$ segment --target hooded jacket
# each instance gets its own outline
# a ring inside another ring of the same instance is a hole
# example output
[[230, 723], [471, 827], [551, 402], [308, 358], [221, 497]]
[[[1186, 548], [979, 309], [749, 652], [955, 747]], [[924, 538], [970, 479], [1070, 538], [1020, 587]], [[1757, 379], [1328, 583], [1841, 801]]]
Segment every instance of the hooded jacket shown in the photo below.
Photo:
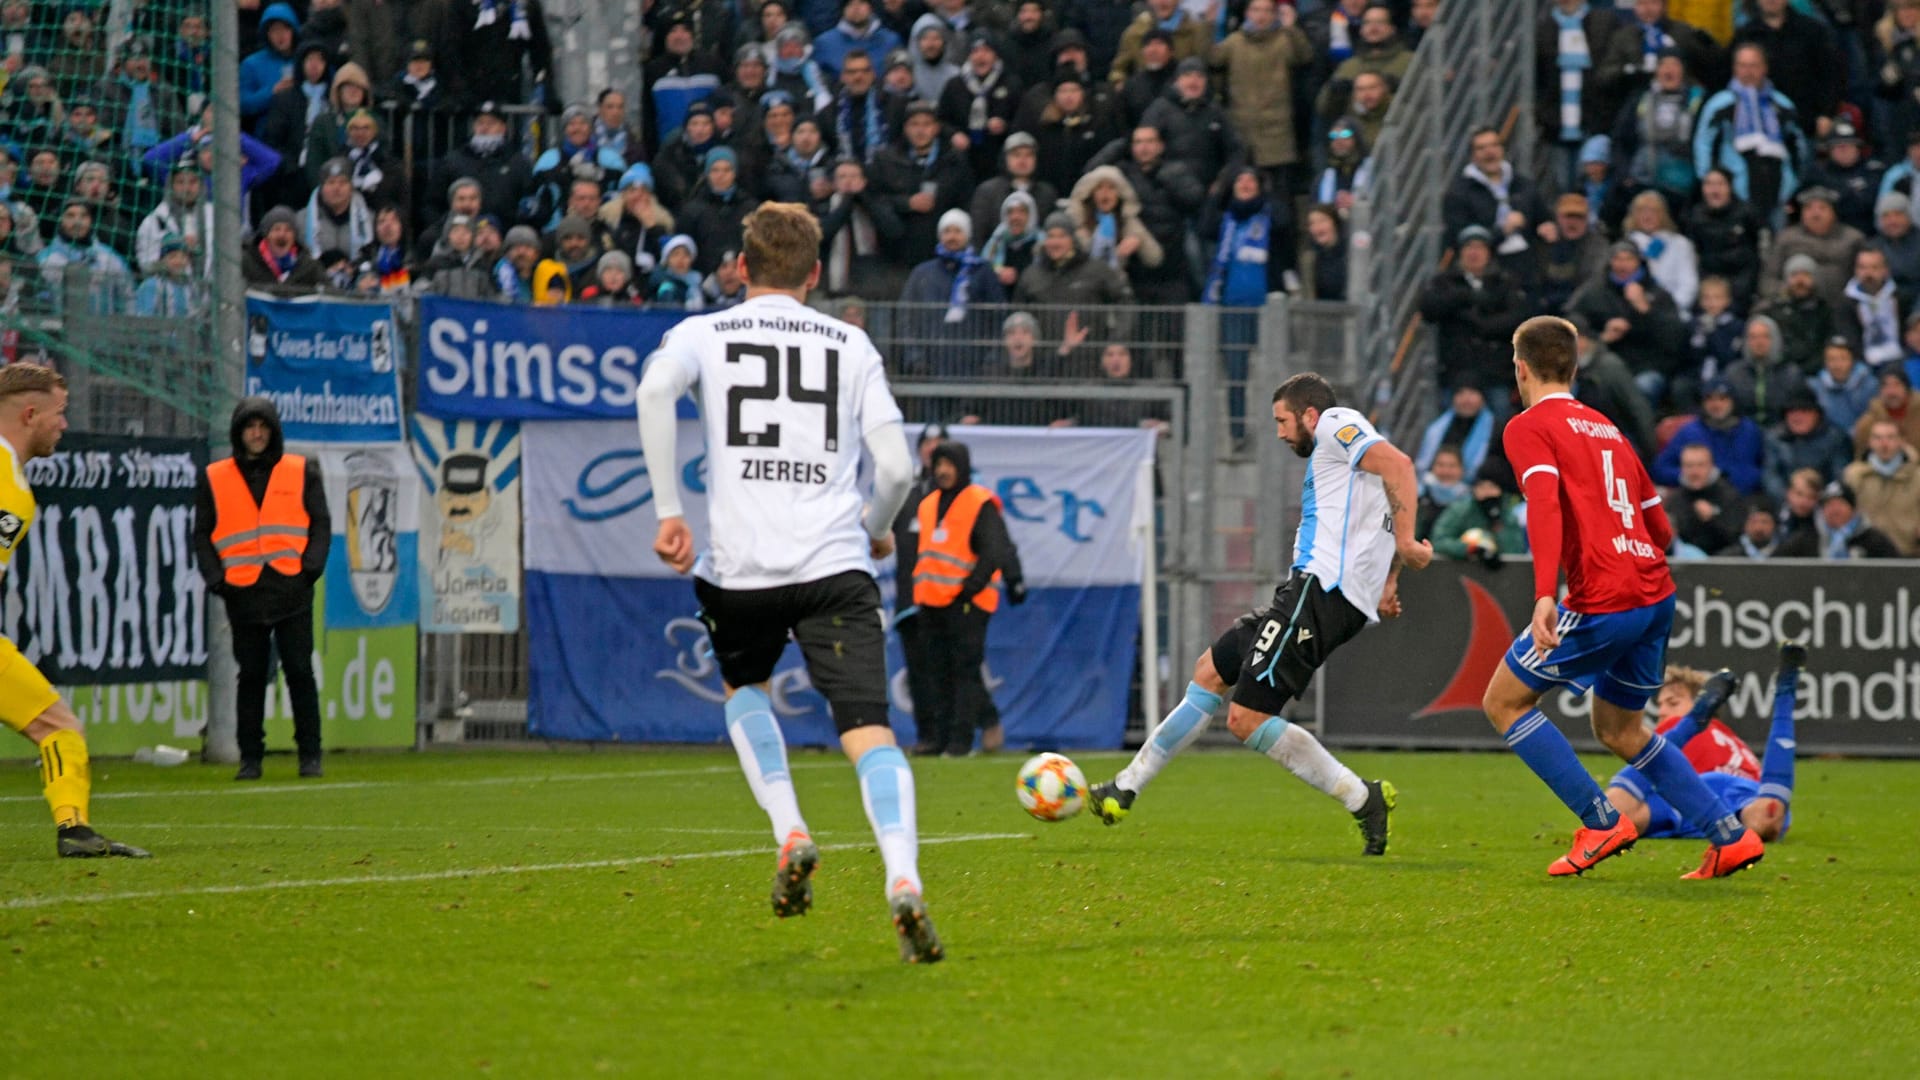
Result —
[[[1023, 602], [1026, 589], [1018, 553], [1009, 534], [997, 499], [982, 504], [968, 543], [975, 554], [976, 564], [961, 586], [958, 597], [972, 597], [989, 586], [995, 573], [1001, 574], [1006, 584], [1009, 597], [1015, 603]], [[936, 520], [943, 520], [959, 493], [973, 483], [970, 450], [964, 443], [944, 441], [932, 453], [932, 465], [935, 470], [942, 460], [950, 462], [958, 472], [958, 479], [951, 489], [935, 489], [938, 497]]]
[[[240, 111], [249, 121], [265, 111], [279, 81], [293, 69], [294, 51], [276, 52], [270, 45], [264, 44], [261, 48], [245, 58], [239, 66]], [[273, 3], [262, 13], [259, 25], [261, 41], [266, 42], [268, 27], [277, 22], [286, 24], [298, 34], [300, 22], [292, 7], [286, 3]]]
[[[195, 496], [196, 504], [193, 540], [196, 558], [209, 592], [224, 599], [230, 621], [243, 624], [275, 623], [311, 609], [314, 583], [321, 577], [327, 565], [332, 527], [318, 460], [310, 455], [305, 465], [303, 505], [309, 518], [307, 545], [301, 559], [302, 568], [299, 576], [287, 576], [267, 565], [255, 585], [241, 587], [228, 585], [212, 538], [218, 515], [207, 469], [200, 470]], [[247, 397], [234, 408], [230, 429], [231, 443], [240, 471], [256, 504], [264, 499], [269, 477], [284, 455], [284, 438], [276, 406], [266, 397]], [[243, 427], [256, 418], [266, 420], [272, 434], [265, 451], [257, 457], [246, 454], [242, 438]]]

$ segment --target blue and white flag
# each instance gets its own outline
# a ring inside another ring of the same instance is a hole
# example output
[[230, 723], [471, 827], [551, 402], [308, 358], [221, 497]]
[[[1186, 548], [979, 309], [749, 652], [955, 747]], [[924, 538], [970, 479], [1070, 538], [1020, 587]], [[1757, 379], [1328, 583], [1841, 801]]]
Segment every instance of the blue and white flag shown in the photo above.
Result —
[[350, 445], [339, 444], [289, 445], [288, 449], [319, 460], [331, 519], [332, 537], [324, 579], [326, 628], [331, 629], [363, 629], [412, 625], [419, 619], [418, 508], [420, 485], [410, 451], [404, 443]]
[[277, 408], [287, 442], [334, 443], [399, 442], [403, 439], [397, 363], [399, 355], [391, 309], [388, 304], [273, 300], [250, 295], [247, 299], [248, 328], [245, 394], [270, 398]]

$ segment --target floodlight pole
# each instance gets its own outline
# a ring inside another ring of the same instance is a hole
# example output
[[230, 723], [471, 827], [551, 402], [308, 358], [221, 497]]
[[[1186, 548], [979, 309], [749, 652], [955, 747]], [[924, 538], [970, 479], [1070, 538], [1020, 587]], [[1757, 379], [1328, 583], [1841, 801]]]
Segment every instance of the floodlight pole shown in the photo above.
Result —
[[[244, 390], [244, 283], [241, 272], [240, 255], [246, 226], [242, 213], [242, 160], [238, 76], [238, 4], [212, 2], [212, 107], [214, 112], [213, 231], [209, 243], [213, 245], [214, 259], [212, 348], [216, 383], [225, 387], [227, 399], [238, 399]], [[206, 761], [229, 762], [238, 761], [236, 694], [238, 671], [224, 604], [208, 596], [208, 716], [203, 755]], [[210, 421], [215, 429], [210, 442], [219, 435], [217, 422]]]

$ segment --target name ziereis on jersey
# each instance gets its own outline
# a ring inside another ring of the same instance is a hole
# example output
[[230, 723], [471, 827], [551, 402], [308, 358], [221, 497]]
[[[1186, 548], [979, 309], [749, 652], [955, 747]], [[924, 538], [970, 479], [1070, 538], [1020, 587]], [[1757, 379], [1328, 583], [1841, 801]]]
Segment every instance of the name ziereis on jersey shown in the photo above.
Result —
[[742, 468], [740, 476], [741, 480], [788, 482], [821, 485], [827, 484], [829, 479], [828, 469], [825, 463], [765, 458], [748, 458], [741, 462]]

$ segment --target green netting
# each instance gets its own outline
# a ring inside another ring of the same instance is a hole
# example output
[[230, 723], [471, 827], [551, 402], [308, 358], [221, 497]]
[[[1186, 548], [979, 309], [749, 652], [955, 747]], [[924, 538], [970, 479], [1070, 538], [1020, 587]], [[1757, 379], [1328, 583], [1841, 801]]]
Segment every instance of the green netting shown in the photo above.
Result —
[[220, 260], [238, 258], [238, 243], [214, 241], [209, 96], [213, 63], [207, 0], [0, 0], [0, 315], [7, 329], [0, 342], [9, 359], [41, 358], [64, 371], [73, 387], [70, 416], [78, 429], [180, 434], [201, 432], [229, 403], [213, 357], [213, 282]]

